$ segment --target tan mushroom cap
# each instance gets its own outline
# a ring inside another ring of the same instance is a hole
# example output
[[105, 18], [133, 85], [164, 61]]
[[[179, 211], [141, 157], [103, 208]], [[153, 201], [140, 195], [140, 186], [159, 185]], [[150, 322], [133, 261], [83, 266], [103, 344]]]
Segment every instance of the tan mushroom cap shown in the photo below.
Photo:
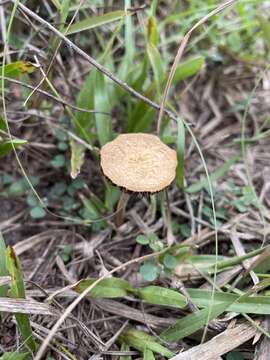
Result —
[[160, 191], [170, 185], [174, 179], [176, 174], [177, 158], [176, 152], [160, 141], [159, 137], [150, 134], [138, 133], [120, 134], [115, 140], [104, 145], [101, 149], [101, 167], [105, 176], [111, 180], [114, 184], [129, 191], [136, 192], [148, 192], [152, 193]]

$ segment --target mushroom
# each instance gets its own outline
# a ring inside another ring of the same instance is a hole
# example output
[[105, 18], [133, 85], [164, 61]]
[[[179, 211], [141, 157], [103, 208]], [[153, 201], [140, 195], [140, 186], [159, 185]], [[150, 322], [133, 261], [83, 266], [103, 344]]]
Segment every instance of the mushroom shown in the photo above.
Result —
[[168, 187], [175, 179], [177, 162], [177, 156], [175, 151], [166, 145], [156, 135], [141, 133], [120, 134], [116, 139], [106, 144], [102, 147], [100, 152], [101, 158], [101, 167], [104, 174], [113, 184], [119, 187], [123, 190], [117, 208], [117, 217], [116, 222], [117, 226], [122, 224], [126, 204], [129, 197], [129, 193], [156, 193]]

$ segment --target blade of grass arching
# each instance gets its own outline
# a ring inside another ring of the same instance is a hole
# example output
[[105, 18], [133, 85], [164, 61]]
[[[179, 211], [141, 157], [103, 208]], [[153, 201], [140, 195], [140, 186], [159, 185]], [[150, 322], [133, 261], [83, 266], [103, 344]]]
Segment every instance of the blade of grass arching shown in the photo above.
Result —
[[[6, 248], [4, 240], [2, 234], [1, 230], [0, 233], [0, 276], [6, 276], [9, 274], [6, 265]], [[5, 297], [7, 294], [8, 286], [4, 285], [2, 286], [0, 286], [0, 297]], [[1, 313], [0, 316], [1, 318]]]
[[[232, 165], [240, 159], [240, 155], [235, 155], [227, 161], [210, 175], [210, 181], [212, 182], [216, 181], [224, 176], [230, 169]], [[184, 190], [188, 192], [189, 193], [194, 193], [199, 191], [203, 189], [204, 188], [208, 187], [208, 182], [209, 184], [207, 177], [201, 180], [197, 183], [193, 184], [189, 186]]]
[[137, 349], [142, 352], [146, 349], [148, 349], [163, 356], [167, 358], [169, 358], [175, 355], [174, 353], [165, 347], [158, 343], [155, 337], [148, 334], [142, 331], [139, 331], [132, 328], [130, 328], [130, 329], [126, 331], [119, 337], [120, 341], [122, 341], [134, 348]]
[[185, 147], [185, 129], [184, 124], [181, 118], [178, 117], [177, 120], [177, 157], [178, 163], [176, 171], [176, 180], [177, 184], [182, 191], [184, 188], [184, 167]]
[[127, 13], [126, 11], [122, 10], [117, 10], [119, 11], [110, 12], [103, 15], [96, 16], [92, 16], [88, 18], [74, 24], [69, 27], [67, 34], [68, 35], [74, 34], [80, 32], [98, 27], [115, 21], [123, 19], [126, 16], [130, 16], [133, 14], [131, 13]]
[[162, 332], [160, 335], [161, 339], [167, 342], [174, 342], [178, 341], [183, 338], [192, 334], [205, 326], [211, 320], [216, 318], [224, 312], [229, 306], [228, 302], [220, 302], [202, 310], [199, 310], [193, 313], [188, 315], [181, 319], [176, 322], [176, 324]]
[[3, 111], [3, 118], [8, 135], [16, 160], [20, 168], [22, 173], [30, 187], [33, 192], [40, 202], [41, 204], [45, 205], [43, 201], [34, 188], [19, 158], [15, 147], [13, 143], [13, 137], [12, 137], [10, 129], [7, 115], [7, 111], [5, 97], [5, 84], [4, 77], [5, 79], [6, 61], [6, 56], [8, 49], [8, 44], [10, 36], [12, 26], [15, 16], [16, 11], [19, 4], [19, 0], [15, 0], [10, 17], [7, 31], [6, 36], [6, 41], [4, 45], [3, 56], [1, 71], [1, 75], [2, 81], [0, 82], [1, 88], [2, 103]]
[[[12, 278], [12, 283], [10, 293], [11, 297], [16, 298], [25, 298], [25, 293], [24, 282], [21, 267], [18, 259], [12, 247], [8, 247], [6, 252], [7, 262], [7, 267], [10, 274]], [[37, 349], [37, 345], [34, 339], [28, 315], [24, 314], [16, 314], [15, 316], [22, 336], [25, 343], [25, 346], [29, 349], [34, 353]]]
[[[206, 176], [210, 197], [213, 214], [213, 220], [215, 235], [215, 254], [214, 252], [215, 257], [214, 274], [213, 281], [213, 285], [211, 293], [212, 293], [211, 299], [212, 301], [210, 304], [208, 311], [208, 315], [209, 317], [207, 322], [206, 323], [207, 325], [210, 318], [212, 310], [212, 307], [214, 303], [215, 288], [217, 272], [218, 254], [218, 234], [217, 221], [215, 203], [212, 183], [208, 169], [205, 159], [199, 144], [192, 130], [188, 124], [183, 120], [185, 126], [193, 141], [201, 159]], [[206, 334], [206, 332], [207, 328], [206, 326], [202, 339], [203, 342]]]

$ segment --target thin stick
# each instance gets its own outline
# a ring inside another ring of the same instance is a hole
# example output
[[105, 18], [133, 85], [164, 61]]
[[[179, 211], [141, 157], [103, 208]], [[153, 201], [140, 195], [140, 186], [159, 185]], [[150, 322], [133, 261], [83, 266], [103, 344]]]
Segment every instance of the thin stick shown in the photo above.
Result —
[[[151, 100], [135, 90], [131, 87], [125, 82], [119, 79], [112, 73], [106, 68], [100, 64], [94, 59], [76, 45], [63, 34], [52, 25], [42, 18], [26, 7], [26, 6], [19, 2], [18, 5], [20, 9], [38, 22], [44, 25], [48, 28], [60, 38], [72, 49], [93, 66], [132, 95], [150, 106], [158, 111], [160, 109], [160, 105]], [[177, 115], [173, 113], [173, 112], [169, 110], [164, 108], [162, 113], [166, 113], [172, 121], [177, 121]], [[16, 0], [11, 0], [14, 4]]]
[[159, 135], [160, 133], [161, 125], [164, 112], [166, 113], [165, 109], [165, 105], [172, 82], [178, 64], [182, 56], [189, 39], [193, 31], [208, 20], [211, 17], [217, 14], [229, 6], [238, 1], [236, 0], [230, 0], [222, 4], [205, 16], [196, 23], [186, 34], [183, 38], [178, 49], [177, 54], [175, 58], [169, 74], [169, 75], [165, 88], [161, 101], [159, 115], [158, 113], [157, 128], [157, 134]]
[[0, 79], [3, 79], [12, 83], [17, 84], [22, 86], [36, 91], [50, 98], [55, 101], [60, 103], [65, 106], [69, 107], [75, 110], [88, 113], [98, 113], [110, 116], [112, 115], [109, 113], [86, 109], [78, 107], [67, 102], [43, 90], [39, 89], [35, 89], [35, 87], [28, 84], [15, 79], [0, 75]]

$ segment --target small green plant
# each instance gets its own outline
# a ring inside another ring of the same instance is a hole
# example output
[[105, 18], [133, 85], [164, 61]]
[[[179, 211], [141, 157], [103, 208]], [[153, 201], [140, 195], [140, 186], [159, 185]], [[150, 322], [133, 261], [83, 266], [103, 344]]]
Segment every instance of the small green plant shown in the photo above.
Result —
[[[145, 281], [152, 281], [156, 280], [162, 271], [163, 271], [166, 276], [170, 276], [173, 270], [176, 266], [178, 262], [176, 257], [168, 252], [166, 252], [164, 256], [160, 259], [150, 261], [146, 261], [140, 268], [140, 273]], [[138, 235], [136, 238], [136, 242], [141, 245], [145, 246], [149, 246], [150, 249], [155, 252], [158, 252], [164, 249], [164, 244], [158, 237], [155, 233], [150, 233], [146, 235]]]

